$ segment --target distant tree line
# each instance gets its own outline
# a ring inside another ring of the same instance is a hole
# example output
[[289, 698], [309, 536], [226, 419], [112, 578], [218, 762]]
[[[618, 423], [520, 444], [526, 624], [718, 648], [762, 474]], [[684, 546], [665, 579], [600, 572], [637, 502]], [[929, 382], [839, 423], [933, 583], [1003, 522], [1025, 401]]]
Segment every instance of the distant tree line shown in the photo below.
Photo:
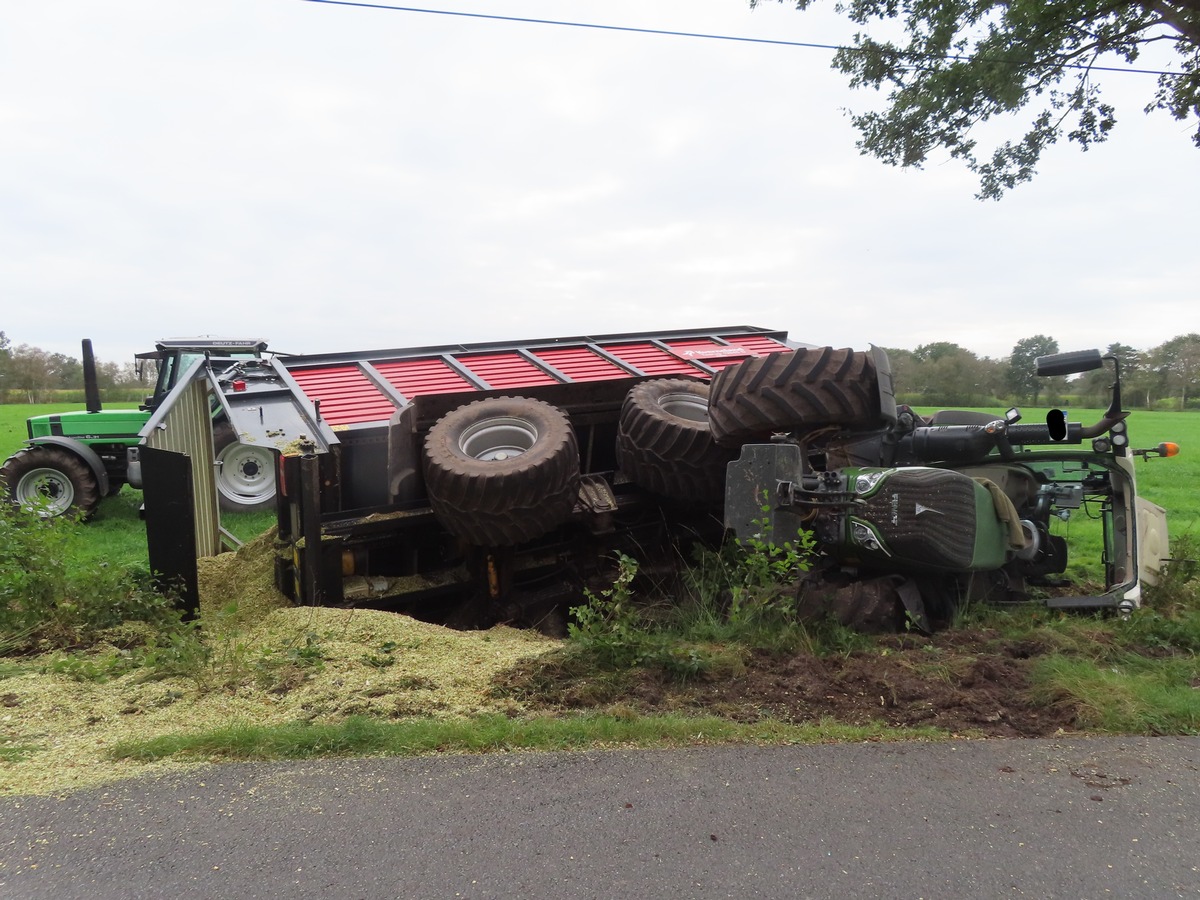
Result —
[[[51, 353], [24, 343], [14, 347], [4, 331], [0, 331], [0, 402], [13, 403], [37, 403], [62, 398], [62, 392], [83, 393], [83, 369], [80, 359], [59, 353]], [[125, 397], [136, 398], [145, 393], [144, 386], [139, 379], [132, 361], [122, 364], [96, 359], [97, 379], [103, 394], [114, 399]]]
[[[915, 406], [958, 407], [994, 407], [1014, 404], [1100, 406], [1107, 404], [1112, 377], [1112, 365], [1077, 376], [1042, 378], [1035, 375], [1035, 358], [1059, 352], [1058, 342], [1052, 337], [1037, 335], [1018, 341], [1007, 358], [983, 358], [951, 341], [922, 344], [913, 350], [886, 348], [893, 370], [898, 401]], [[1123, 390], [1123, 405], [1128, 408], [1200, 409], [1200, 333], [1177, 336], [1150, 350], [1139, 350], [1121, 343], [1110, 344], [1103, 352], [1119, 361]], [[60, 397], [63, 391], [83, 391], [82, 363], [76, 358], [23, 344], [13, 347], [4, 332], [0, 330], [0, 402], [41, 402]], [[146, 390], [132, 362], [121, 364], [97, 360], [97, 375], [103, 395], [111, 399], [140, 397]]]
[[[898, 400], [913, 406], [964, 407], [992, 407], [1012, 404], [1106, 406], [1113, 380], [1113, 362], [1107, 362], [1104, 368], [1069, 377], [1037, 377], [1035, 369], [1036, 357], [1060, 352], [1058, 342], [1052, 337], [1037, 335], [1018, 341], [1007, 358], [980, 357], [955, 343], [939, 342], [922, 345], [913, 350], [886, 348], [892, 366]], [[1200, 334], [1192, 333], [1176, 337], [1147, 351], [1124, 344], [1115, 342], [1104, 349], [1103, 356], [1115, 358], [1120, 367], [1123, 407], [1130, 408], [1200, 409]]]

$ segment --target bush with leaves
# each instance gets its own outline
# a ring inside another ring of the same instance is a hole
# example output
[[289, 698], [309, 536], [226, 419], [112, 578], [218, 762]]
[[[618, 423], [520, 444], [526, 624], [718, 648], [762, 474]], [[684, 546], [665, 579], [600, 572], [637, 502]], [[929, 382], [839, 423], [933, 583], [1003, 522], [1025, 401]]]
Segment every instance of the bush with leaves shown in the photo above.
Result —
[[1171, 540], [1172, 559], [1161, 574], [1157, 584], [1146, 589], [1142, 606], [1128, 620], [1120, 633], [1126, 642], [1138, 644], [1160, 654], [1200, 654], [1200, 540], [1189, 533]]
[[80, 566], [69, 566], [70, 544], [78, 525], [63, 519], [44, 519], [7, 503], [0, 503], [0, 654], [47, 648], [85, 645], [95, 641], [102, 631], [130, 621], [143, 621], [153, 628], [175, 628], [181, 620], [173, 599], [154, 590], [148, 571], [133, 571], [101, 562]]
[[593, 655], [601, 665], [612, 668], [622, 668], [637, 664], [642, 656], [647, 632], [645, 619], [634, 605], [632, 584], [638, 573], [639, 563], [623, 553], [617, 556], [617, 574], [612, 586], [597, 593], [588, 589], [584, 590], [585, 603], [571, 609], [573, 620], [568, 626], [568, 635], [577, 645]]
[[802, 532], [795, 541], [775, 542], [768, 538], [729, 542], [718, 550], [697, 548], [694, 564], [683, 573], [684, 591], [668, 602], [635, 602], [633, 585], [638, 573], [638, 562], [622, 553], [617, 560], [617, 574], [611, 587], [599, 592], [585, 591], [586, 603], [573, 608], [569, 636], [574, 646], [602, 669], [653, 668], [683, 680], [732, 664], [748, 651], [790, 652], [800, 646], [815, 653], [811, 637], [796, 615], [794, 603], [794, 580], [810, 567], [811, 539]]

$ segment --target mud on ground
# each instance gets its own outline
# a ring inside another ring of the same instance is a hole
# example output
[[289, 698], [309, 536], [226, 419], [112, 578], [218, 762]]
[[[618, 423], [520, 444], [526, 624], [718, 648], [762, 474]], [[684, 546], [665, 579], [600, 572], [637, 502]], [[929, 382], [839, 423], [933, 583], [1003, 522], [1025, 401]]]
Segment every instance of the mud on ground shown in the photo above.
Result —
[[748, 722], [768, 717], [792, 723], [828, 720], [855, 725], [883, 722], [895, 727], [922, 726], [937, 728], [952, 734], [993, 737], [1045, 736], [1073, 729], [1075, 710], [1068, 706], [1050, 707], [1034, 703], [1028, 693], [1028, 671], [1037, 650], [1025, 642], [1004, 641], [987, 632], [943, 632], [931, 638], [904, 635], [881, 638], [872, 650], [820, 657], [802, 654], [781, 657], [760, 653], [725, 673], [700, 675], [684, 682], [660, 672], [640, 670], [624, 678], [603, 679], [577, 674], [552, 656], [525, 663], [497, 678], [497, 691], [548, 711], [588, 708], [597, 710], [707, 714]]

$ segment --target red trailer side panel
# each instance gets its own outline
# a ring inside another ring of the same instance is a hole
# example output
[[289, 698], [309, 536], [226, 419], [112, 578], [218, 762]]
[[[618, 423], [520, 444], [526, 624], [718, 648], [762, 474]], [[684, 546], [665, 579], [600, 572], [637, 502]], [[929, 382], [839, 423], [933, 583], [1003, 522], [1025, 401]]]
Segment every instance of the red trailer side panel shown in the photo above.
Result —
[[542, 385], [549, 385], [559, 383], [556, 379], [519, 354], [514, 352], [506, 353], [460, 357], [459, 361], [494, 389], [504, 389]]
[[[583, 383], [628, 378], [680, 375], [706, 379], [716, 370], [748, 358], [791, 349], [784, 343], [764, 334], [723, 329], [716, 333], [665, 334], [658, 340], [653, 334], [566, 339], [560, 347], [547, 341], [509, 347], [459, 346], [353, 354], [353, 360], [293, 358], [287, 367], [309, 399], [320, 402], [323, 417], [333, 425], [363, 424], [388, 420], [400, 404], [423, 395], [464, 393], [480, 390], [515, 390], [566, 383]], [[391, 395], [388, 385], [400, 396]], [[537, 364], [544, 361], [549, 370]]]
[[476, 390], [475, 386], [441, 358], [426, 358], [375, 364], [376, 370], [408, 400], [424, 394], [456, 393]]
[[357, 366], [339, 366], [294, 371], [290, 372], [309, 399], [320, 402], [321, 416], [333, 426], [372, 421], [387, 420], [396, 410], [395, 406], [362, 372]]

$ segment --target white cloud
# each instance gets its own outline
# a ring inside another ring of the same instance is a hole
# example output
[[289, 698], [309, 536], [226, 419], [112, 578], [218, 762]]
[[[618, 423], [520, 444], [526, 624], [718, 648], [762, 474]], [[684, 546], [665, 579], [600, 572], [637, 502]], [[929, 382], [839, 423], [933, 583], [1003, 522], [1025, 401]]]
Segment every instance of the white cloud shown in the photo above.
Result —
[[[957, 162], [937, 159], [920, 172], [895, 170], [858, 154], [844, 110], [873, 101], [846, 88], [825, 51], [261, 0], [211, 0], [199, 6], [130, 0], [98, 5], [67, 0], [9, 9], [0, 45], [0, 326], [13, 340], [73, 354], [88, 335], [103, 358], [126, 358], [162, 335], [223, 332], [267, 337], [281, 349], [310, 352], [742, 322], [786, 329], [812, 343], [905, 346], [947, 339], [995, 357], [1031, 333], [1052, 333], [1065, 348], [1123, 341], [1146, 347], [1199, 326], [1191, 311], [1200, 274], [1194, 243], [1200, 211], [1196, 150], [1169, 117], [1140, 115], [1150, 86], [1112, 77], [1124, 118], [1112, 140], [1084, 155], [1068, 145], [1052, 148], [1037, 179], [997, 204], [974, 201], [975, 181]], [[765, 4], [752, 14], [741, 0], [665, 0], [659, 3], [458, 0], [453, 9], [836, 44], [854, 29], [830, 12]]]

